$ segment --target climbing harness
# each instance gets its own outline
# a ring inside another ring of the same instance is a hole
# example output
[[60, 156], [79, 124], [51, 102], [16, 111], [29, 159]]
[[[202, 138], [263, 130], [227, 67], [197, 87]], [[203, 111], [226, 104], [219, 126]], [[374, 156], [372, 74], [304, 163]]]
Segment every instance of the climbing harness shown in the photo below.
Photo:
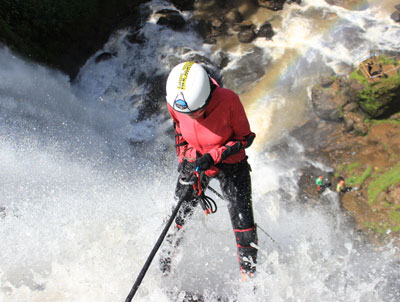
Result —
[[[204, 172], [199, 173], [196, 168], [196, 171], [192, 172], [190, 179], [194, 176], [196, 180], [192, 184], [191, 181], [187, 181], [181, 178], [180, 177], [179, 182], [183, 185], [193, 185], [194, 194], [195, 196], [199, 201], [202, 208], [206, 215], [212, 214], [216, 212], [217, 210], [217, 206], [214, 200], [210, 197], [205, 195], [204, 191], [201, 184], [201, 180], [203, 176]], [[209, 189], [215, 192], [215, 190], [211, 188]]]

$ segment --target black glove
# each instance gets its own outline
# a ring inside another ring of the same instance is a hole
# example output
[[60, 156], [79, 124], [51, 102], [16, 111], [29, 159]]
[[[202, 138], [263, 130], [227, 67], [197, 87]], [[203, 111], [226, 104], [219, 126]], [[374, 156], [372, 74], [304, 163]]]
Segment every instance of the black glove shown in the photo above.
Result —
[[195, 164], [195, 168], [197, 168], [198, 166], [199, 171], [204, 171], [209, 169], [214, 163], [214, 161], [209, 153], [205, 153], [204, 155], [197, 159], [196, 158]]

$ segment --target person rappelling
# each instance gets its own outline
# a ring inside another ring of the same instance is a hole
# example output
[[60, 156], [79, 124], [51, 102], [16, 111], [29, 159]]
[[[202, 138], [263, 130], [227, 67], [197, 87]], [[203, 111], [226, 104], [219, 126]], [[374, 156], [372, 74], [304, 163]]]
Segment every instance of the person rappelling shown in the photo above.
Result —
[[255, 136], [250, 127], [244, 108], [237, 94], [230, 90], [221, 87], [207, 72], [200, 64], [193, 62], [184, 62], [174, 67], [167, 78], [166, 93], [167, 106], [174, 123], [176, 151], [178, 159], [178, 171], [180, 175], [176, 186], [175, 197], [178, 200], [182, 198], [182, 193], [186, 195], [175, 219], [176, 225], [172, 233], [168, 235], [163, 248], [163, 255], [160, 259], [160, 269], [167, 275], [171, 268], [171, 257], [182, 238], [184, 224], [192, 216], [194, 209], [199, 202], [199, 198], [194, 198], [193, 193], [185, 189], [182, 179], [188, 179], [193, 171], [205, 172], [201, 183], [203, 190], [207, 188], [209, 181], [213, 178], [218, 180], [224, 199], [228, 201], [228, 209], [237, 245], [239, 265], [243, 278], [252, 277], [256, 271], [257, 249], [250, 244], [258, 242], [256, 226], [253, 218], [250, 166], [248, 162], [245, 149], [251, 146]]
[[331, 186], [331, 183], [322, 176], [318, 176], [315, 180], [315, 183], [317, 187], [317, 193], [321, 194], [322, 193], [323, 193], [325, 189]]

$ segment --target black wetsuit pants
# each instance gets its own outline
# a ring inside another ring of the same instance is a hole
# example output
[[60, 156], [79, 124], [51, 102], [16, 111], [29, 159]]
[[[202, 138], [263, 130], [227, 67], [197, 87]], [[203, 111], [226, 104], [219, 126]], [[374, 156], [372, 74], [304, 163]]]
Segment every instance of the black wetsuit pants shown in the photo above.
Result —
[[[249, 245], [252, 243], [258, 244], [256, 225], [255, 225], [252, 207], [251, 190], [250, 166], [246, 157], [243, 161], [233, 164], [219, 164], [220, 172], [215, 178], [218, 179], [224, 199], [228, 201], [228, 209], [237, 245], [239, 262], [241, 270], [247, 273], [253, 273], [255, 270], [255, 266], [257, 255], [257, 249]], [[192, 198], [194, 190], [188, 190], [178, 181], [175, 193], [177, 199], [182, 198], [182, 193], [186, 191], [185, 201], [183, 202], [175, 220], [178, 228], [182, 228], [185, 222], [193, 213], [194, 209], [198, 203], [198, 199]], [[183, 162], [178, 169], [181, 174], [189, 173], [194, 170], [194, 164], [189, 162]], [[202, 183], [205, 189], [208, 185], [210, 178], [204, 175]]]

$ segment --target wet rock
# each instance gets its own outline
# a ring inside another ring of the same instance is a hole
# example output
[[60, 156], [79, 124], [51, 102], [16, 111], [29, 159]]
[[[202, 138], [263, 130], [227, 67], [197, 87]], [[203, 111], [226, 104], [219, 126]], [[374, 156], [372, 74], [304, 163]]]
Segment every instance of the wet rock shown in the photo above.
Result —
[[136, 44], [144, 44], [146, 41], [146, 39], [143, 34], [140, 30], [138, 30], [133, 33], [132, 33], [127, 36], [127, 40], [131, 43]]
[[240, 31], [248, 29], [253, 29], [254, 31], [255, 26], [251, 20], [245, 20], [242, 22], [238, 23], [233, 26], [233, 29], [236, 31]]
[[224, 8], [228, 6], [229, 6], [229, 5], [231, 2], [231, 0], [215, 0], [215, 2], [219, 7]]
[[217, 43], [217, 39], [214, 37], [207, 37], [206, 39], [205, 37], [204, 43], [207, 44], [211, 44], [213, 45]]
[[96, 55], [95, 62], [98, 63], [102, 61], [106, 61], [110, 59], [114, 56], [115, 56], [115, 54], [108, 52], [104, 52], [102, 53], [97, 56]]
[[341, 117], [337, 106], [334, 101], [335, 95], [331, 92], [326, 91], [322, 88], [314, 87], [311, 95], [314, 112], [318, 117], [324, 120], [331, 121], [340, 121]]
[[325, 76], [323, 77], [322, 77], [320, 81], [320, 85], [324, 88], [326, 88], [331, 87], [331, 86], [334, 82], [334, 78], [331, 76]]
[[214, 62], [218, 69], [220, 69], [220, 70], [226, 67], [228, 64], [230, 60], [228, 54], [223, 51], [219, 51], [214, 57]]
[[194, 9], [194, 6], [195, 0], [170, 0], [174, 5], [176, 8], [182, 11], [190, 11]]
[[257, 2], [260, 7], [264, 7], [268, 9], [276, 11], [278, 10], [282, 10], [285, 2], [287, 1], [285, 0], [257, 0]]
[[268, 39], [271, 39], [273, 37], [274, 33], [271, 23], [267, 21], [268, 22], [266, 22], [260, 26], [260, 27], [257, 34], [258, 37], [264, 37]]
[[247, 29], [245, 29], [239, 32], [238, 34], [238, 38], [239, 42], [244, 43], [251, 43], [257, 36], [253, 29], [251, 28]]
[[400, 120], [400, 112], [399, 112], [397, 113], [396, 113], [390, 116], [390, 119], [393, 120]]
[[343, 109], [344, 111], [353, 112], [357, 111], [359, 108], [359, 106], [357, 102], [351, 102], [349, 103], [343, 107]]
[[262, 49], [257, 47], [254, 47], [240, 58], [238, 62], [236, 62], [232, 68], [223, 70], [223, 81], [225, 87], [233, 90], [238, 94], [242, 93], [248, 89], [251, 85], [262, 77], [267, 69], [271, 61], [264, 57], [264, 53]]
[[355, 124], [354, 120], [350, 118], [346, 118], [346, 115], [344, 118], [344, 128], [346, 132], [351, 132], [354, 128], [354, 124]]
[[140, 99], [137, 104], [139, 111], [138, 118], [137, 116], [137, 121], [144, 120], [150, 118], [154, 114], [159, 114], [160, 110], [165, 106], [165, 89], [164, 89], [166, 81], [166, 75], [159, 75], [147, 79], [146, 88], [150, 90], [146, 95], [140, 96]]
[[397, 10], [400, 10], [400, 4], [398, 4], [393, 7]]
[[363, 123], [364, 119], [364, 116], [362, 114], [353, 112], [345, 112], [344, 115], [344, 119], [351, 119], [356, 123]]
[[186, 23], [185, 20], [178, 11], [173, 10], [169, 9], [165, 9], [158, 11], [155, 13], [161, 15], [158, 20], [156, 24], [166, 26], [168, 27], [175, 30], [180, 30], [184, 27]]
[[211, 17], [209, 21], [211, 28], [217, 31], [217, 32], [221, 32], [224, 28], [224, 23], [222, 18], [220, 17], [214, 16], [212, 17]]
[[232, 8], [234, 9], [231, 9], [225, 14], [224, 19], [227, 23], [239, 23], [243, 21], [243, 17], [241, 13], [239, 12], [237, 8]]
[[360, 123], [355, 123], [354, 126], [354, 133], [359, 136], [364, 136], [368, 134], [368, 130], [369, 130], [366, 124], [362, 122]]
[[400, 22], [400, 11], [398, 10], [397, 10], [393, 12], [390, 17], [391, 17], [392, 20], [396, 22]]

